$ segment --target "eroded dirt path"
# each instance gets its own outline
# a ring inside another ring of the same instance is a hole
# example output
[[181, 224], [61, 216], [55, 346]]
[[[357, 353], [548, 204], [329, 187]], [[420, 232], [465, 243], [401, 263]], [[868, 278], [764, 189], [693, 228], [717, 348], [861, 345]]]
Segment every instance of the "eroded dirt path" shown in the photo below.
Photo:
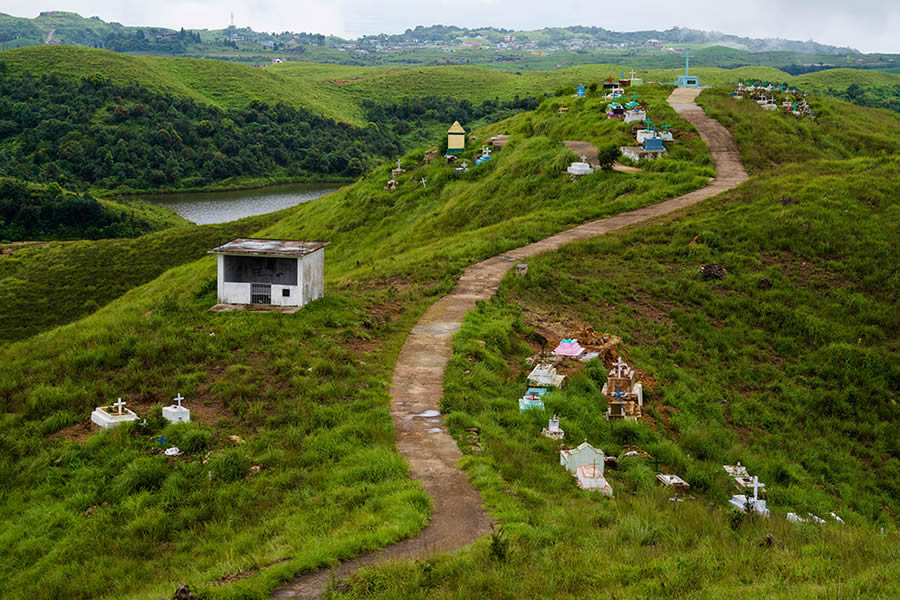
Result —
[[[564, 143], [568, 149], [569, 149], [579, 157], [584, 156], [587, 162], [594, 168], [598, 168], [598, 150], [596, 146], [591, 143], [586, 141], [570, 140], [565, 140]], [[627, 166], [616, 162], [612, 165], [612, 170], [625, 173], [635, 173], [643, 171], [636, 167]]]
[[443, 390], [444, 371], [452, 353], [452, 337], [460, 328], [465, 315], [478, 301], [491, 298], [505, 273], [519, 261], [543, 252], [557, 249], [566, 244], [600, 235], [679, 210], [736, 186], [748, 177], [739, 159], [738, 149], [730, 133], [693, 103], [700, 90], [680, 87], [667, 100], [681, 115], [698, 129], [714, 160], [717, 176], [703, 189], [644, 208], [584, 224], [537, 242], [475, 264], [468, 268], [452, 291], [429, 308], [412, 330], [397, 360], [392, 382], [392, 417], [396, 432], [398, 450], [410, 465], [411, 477], [421, 481], [435, 508], [430, 523], [418, 536], [360, 556], [331, 569], [323, 569], [298, 577], [276, 591], [274, 598], [319, 598], [331, 578], [343, 578], [360, 567], [393, 559], [424, 558], [436, 553], [456, 550], [475, 541], [490, 530], [491, 523], [483, 509], [481, 499], [458, 464], [462, 454], [437, 413]]

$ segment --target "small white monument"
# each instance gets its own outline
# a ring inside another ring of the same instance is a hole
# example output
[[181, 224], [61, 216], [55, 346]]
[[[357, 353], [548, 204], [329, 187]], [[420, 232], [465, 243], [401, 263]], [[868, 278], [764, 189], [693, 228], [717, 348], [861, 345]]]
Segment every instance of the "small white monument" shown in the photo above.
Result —
[[135, 421], [139, 418], [132, 410], [125, 408], [126, 403], [120, 397], [118, 400], [110, 406], [98, 407], [91, 413], [91, 421], [104, 429], [110, 429], [115, 427], [122, 423]]
[[554, 387], [558, 388], [562, 386], [565, 376], [557, 374], [556, 368], [551, 365], [546, 365], [540, 364], [534, 368], [528, 377], [529, 384], [539, 387]]
[[768, 517], [770, 512], [766, 507], [766, 502], [758, 497], [759, 488], [764, 487], [764, 484], [760, 483], [757, 476], [754, 476], [749, 486], [746, 486], [753, 489], [753, 496], [751, 499], [748, 495], [742, 494], [733, 495], [729, 503], [732, 506], [742, 511], [751, 511], [764, 517]]
[[580, 176], [594, 173], [593, 167], [587, 161], [587, 155], [581, 155], [581, 162], [574, 162], [568, 167], [567, 172], [569, 175], [576, 176]]
[[180, 393], [173, 399], [177, 404], [163, 407], [162, 414], [165, 419], [172, 423], [190, 423], [190, 411], [186, 408], [182, 406], [182, 400], [184, 400]]
[[542, 435], [547, 438], [557, 440], [562, 440], [564, 437], [564, 430], [561, 429], [559, 425], [559, 417], [555, 414], [549, 421], [548, 426], [542, 430]]

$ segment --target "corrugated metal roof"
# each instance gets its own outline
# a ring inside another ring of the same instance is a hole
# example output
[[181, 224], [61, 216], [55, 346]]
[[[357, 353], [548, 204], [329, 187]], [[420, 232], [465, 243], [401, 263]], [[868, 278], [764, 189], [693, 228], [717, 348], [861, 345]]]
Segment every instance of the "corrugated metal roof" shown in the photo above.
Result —
[[273, 256], [301, 257], [323, 248], [330, 244], [330, 242], [324, 242], [247, 238], [238, 238], [209, 251], [209, 253], [222, 254], [239, 254]]

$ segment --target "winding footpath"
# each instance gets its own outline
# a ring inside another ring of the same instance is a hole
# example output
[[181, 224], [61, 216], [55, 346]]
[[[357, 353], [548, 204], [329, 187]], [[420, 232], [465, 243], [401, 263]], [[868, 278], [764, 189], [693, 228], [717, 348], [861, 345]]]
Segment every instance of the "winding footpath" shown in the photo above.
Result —
[[452, 336], [460, 329], [465, 314], [474, 308], [477, 301], [491, 298], [505, 273], [515, 264], [537, 254], [557, 249], [569, 243], [594, 237], [674, 212], [730, 189], [747, 179], [736, 145], [730, 133], [693, 103], [700, 89], [678, 88], [667, 98], [670, 105], [699, 131], [713, 158], [717, 175], [707, 187], [651, 206], [585, 224], [470, 266], [450, 293], [431, 306], [411, 331], [398, 357], [393, 376], [391, 414], [396, 433], [398, 451], [409, 464], [412, 478], [419, 480], [433, 501], [433, 514], [429, 525], [417, 536], [344, 562], [332, 569], [323, 569], [299, 576], [276, 591], [273, 598], [293, 598], [309, 600], [321, 597], [330, 579], [346, 577], [358, 568], [391, 560], [423, 558], [439, 553], [453, 551], [474, 542], [490, 530], [491, 522], [483, 509], [480, 497], [458, 465], [462, 455], [439, 416], [439, 402], [442, 396], [445, 369], [452, 353]]

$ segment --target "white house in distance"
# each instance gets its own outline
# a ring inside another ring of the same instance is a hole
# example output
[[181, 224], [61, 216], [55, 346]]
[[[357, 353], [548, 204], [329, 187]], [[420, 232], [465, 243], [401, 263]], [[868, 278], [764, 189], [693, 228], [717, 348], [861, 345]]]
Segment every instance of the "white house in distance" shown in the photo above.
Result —
[[218, 255], [218, 305], [212, 310], [227, 310], [238, 305], [257, 305], [298, 310], [306, 304], [321, 297], [324, 292], [324, 248], [330, 243], [286, 240], [239, 238], [213, 249], [209, 253]]

